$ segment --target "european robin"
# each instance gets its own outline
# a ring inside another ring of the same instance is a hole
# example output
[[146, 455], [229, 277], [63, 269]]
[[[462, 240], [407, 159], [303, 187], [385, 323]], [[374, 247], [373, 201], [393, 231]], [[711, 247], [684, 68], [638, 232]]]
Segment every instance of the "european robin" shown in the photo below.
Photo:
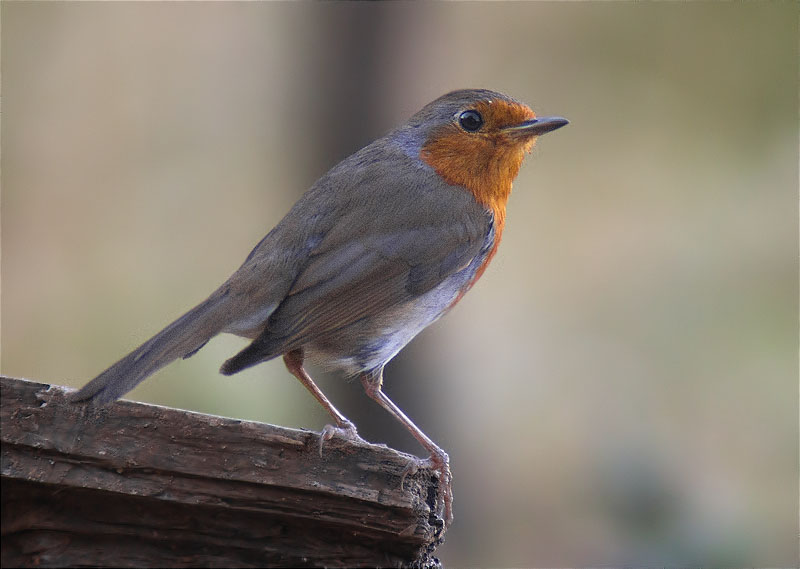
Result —
[[309, 390], [332, 417], [335, 425], [324, 428], [322, 441], [336, 434], [357, 438], [356, 429], [323, 394], [303, 367], [305, 358], [333, 370], [359, 377], [367, 394], [403, 424], [431, 455], [423, 463], [439, 473], [440, 488], [437, 506], [448, 523], [452, 520], [451, 478], [448, 455], [427, 436], [382, 392], [383, 368], [416, 335], [454, 306], [479, 278], [498, 249], [505, 223], [507, 199], [524, 157], [539, 136], [568, 124], [563, 117], [538, 118], [528, 106], [500, 93], [484, 90], [457, 90], [434, 100], [396, 129], [348, 157], [320, 178], [250, 253], [240, 268], [206, 299], [73, 394], [73, 401], [112, 402], [174, 359], [190, 357], [218, 333], [227, 332], [251, 339], [252, 343], [222, 365], [221, 373], [228, 375], [282, 355], [288, 370]]

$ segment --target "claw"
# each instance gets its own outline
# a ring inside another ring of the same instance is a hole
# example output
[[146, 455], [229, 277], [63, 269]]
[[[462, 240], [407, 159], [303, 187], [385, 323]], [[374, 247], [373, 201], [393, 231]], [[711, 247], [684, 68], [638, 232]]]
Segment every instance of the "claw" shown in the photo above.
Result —
[[355, 425], [351, 421], [346, 421], [343, 426], [336, 426], [328, 424], [322, 429], [319, 444], [319, 453], [322, 458], [323, 444], [335, 436], [338, 436], [352, 442], [360, 441], [364, 440], [358, 435]]
[[439, 482], [439, 492], [437, 492], [436, 505], [436, 513], [441, 516], [447, 528], [453, 522], [453, 513], [452, 506], [453, 502], [452, 481], [452, 475], [449, 464], [449, 456], [443, 450], [438, 453], [433, 453], [426, 461], [431, 469], [438, 474]]
[[401, 490], [405, 490], [404, 485], [407, 476], [413, 476], [421, 469], [429, 469], [434, 472], [438, 480], [439, 491], [437, 492], [436, 501], [434, 505], [435, 513], [441, 517], [445, 522], [445, 526], [449, 526], [453, 520], [452, 503], [453, 503], [452, 480], [452, 474], [449, 465], [449, 457], [443, 450], [440, 454], [434, 453], [429, 457], [425, 459], [414, 458], [410, 461], [401, 474]]
[[420, 466], [424, 467], [428, 466], [426, 460], [421, 460], [416, 458], [411, 460], [402, 472], [400, 481], [401, 491], [405, 491], [404, 484], [407, 476], [414, 476], [420, 470]]

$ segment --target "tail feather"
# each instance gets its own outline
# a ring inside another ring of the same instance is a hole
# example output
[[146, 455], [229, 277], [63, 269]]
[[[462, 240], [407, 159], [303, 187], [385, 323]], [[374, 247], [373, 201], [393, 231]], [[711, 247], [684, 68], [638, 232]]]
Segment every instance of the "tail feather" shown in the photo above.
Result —
[[275, 349], [274, 341], [272, 341], [267, 333], [263, 333], [250, 344], [225, 362], [220, 369], [220, 373], [227, 375], [231, 375], [260, 363], [276, 357], [283, 352]]
[[160, 369], [178, 358], [191, 356], [213, 337], [222, 331], [227, 323], [225, 295], [215, 294], [179, 318], [136, 349], [103, 372], [70, 397], [73, 402], [91, 400], [101, 403], [114, 401], [131, 390], [141, 382]]

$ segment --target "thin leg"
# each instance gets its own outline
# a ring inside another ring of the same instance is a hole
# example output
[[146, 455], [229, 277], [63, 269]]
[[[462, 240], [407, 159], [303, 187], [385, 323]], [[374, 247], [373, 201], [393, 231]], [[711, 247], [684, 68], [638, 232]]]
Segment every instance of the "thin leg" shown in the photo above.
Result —
[[449, 457], [446, 452], [437, 445], [421, 430], [405, 414], [382, 390], [382, 370], [375, 372], [361, 374], [361, 381], [368, 396], [374, 400], [385, 409], [407, 429], [412, 435], [431, 455], [427, 460], [432, 469], [440, 473], [440, 482], [441, 490], [437, 502], [437, 508], [443, 510], [445, 522], [449, 525], [453, 520], [452, 507], [453, 498], [452, 487], [452, 476], [449, 466]]
[[320, 442], [320, 454], [322, 450], [322, 442], [331, 438], [337, 433], [349, 439], [358, 438], [357, 431], [355, 425], [346, 418], [330, 401], [318, 387], [305, 370], [303, 366], [303, 352], [300, 347], [287, 353], [283, 356], [286, 367], [311, 393], [321, 405], [331, 416], [336, 424], [336, 428], [330, 425], [326, 425], [322, 432], [322, 438]]

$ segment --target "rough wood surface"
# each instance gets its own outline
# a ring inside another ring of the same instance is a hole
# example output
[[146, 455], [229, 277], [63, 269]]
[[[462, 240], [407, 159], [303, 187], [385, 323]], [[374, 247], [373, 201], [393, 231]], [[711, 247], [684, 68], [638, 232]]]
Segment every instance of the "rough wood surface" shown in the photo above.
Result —
[[441, 541], [442, 521], [431, 510], [438, 483], [429, 469], [404, 476], [411, 457], [382, 446], [331, 439], [319, 451], [319, 434], [125, 401], [102, 407], [72, 404], [65, 400], [65, 388], [0, 376], [2, 394], [2, 566], [260, 566], [351, 566], [438, 567], [432, 552]]

